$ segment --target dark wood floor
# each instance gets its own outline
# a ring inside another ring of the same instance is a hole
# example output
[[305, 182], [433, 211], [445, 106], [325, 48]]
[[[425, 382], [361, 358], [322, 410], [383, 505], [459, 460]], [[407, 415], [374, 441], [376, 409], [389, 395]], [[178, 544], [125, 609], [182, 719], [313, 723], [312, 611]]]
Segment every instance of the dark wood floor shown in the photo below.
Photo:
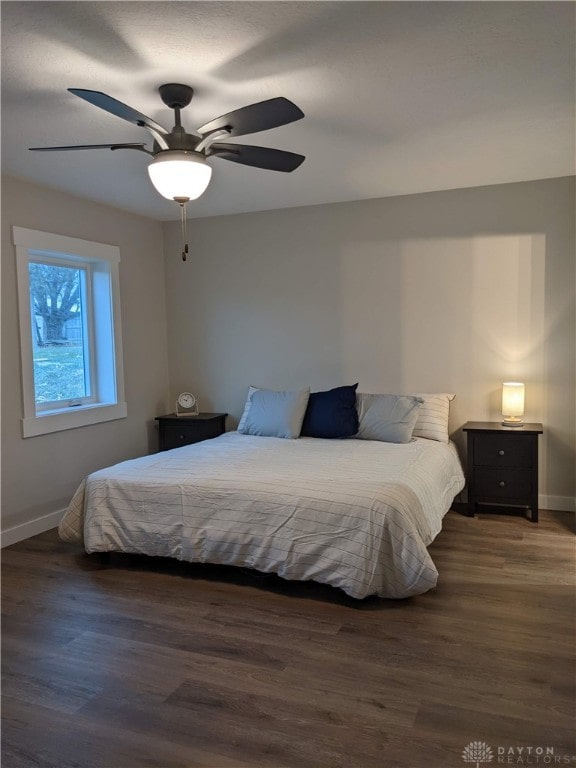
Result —
[[564, 758], [576, 754], [574, 738], [574, 535], [570, 513], [542, 512], [538, 526], [518, 517], [486, 515], [472, 520], [451, 512], [431, 552], [441, 574], [437, 590], [407, 601], [367, 600], [359, 603], [326, 586], [258, 578], [240, 571], [129, 556], [86, 556], [78, 547], [59, 542], [53, 530], [3, 550], [3, 768], [244, 768], [446, 768], [464, 766], [462, 752], [471, 741], [484, 741], [492, 748], [496, 765], [498, 748], [543, 747]]

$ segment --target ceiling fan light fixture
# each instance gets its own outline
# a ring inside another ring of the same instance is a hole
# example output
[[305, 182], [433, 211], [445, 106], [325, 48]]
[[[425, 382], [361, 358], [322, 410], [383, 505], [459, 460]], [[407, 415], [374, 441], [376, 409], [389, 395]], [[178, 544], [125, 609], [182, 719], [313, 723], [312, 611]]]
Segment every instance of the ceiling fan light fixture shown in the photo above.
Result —
[[194, 200], [201, 196], [209, 184], [212, 172], [212, 168], [208, 165], [204, 156], [193, 151], [177, 150], [166, 150], [157, 154], [148, 167], [149, 176], [156, 190], [165, 198], [179, 202], [183, 199]]

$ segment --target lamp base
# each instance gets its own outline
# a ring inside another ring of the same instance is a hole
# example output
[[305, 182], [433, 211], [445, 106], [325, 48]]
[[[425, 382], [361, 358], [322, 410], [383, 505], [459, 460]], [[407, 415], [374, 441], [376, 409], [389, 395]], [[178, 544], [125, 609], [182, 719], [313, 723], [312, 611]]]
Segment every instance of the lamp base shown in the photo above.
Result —
[[510, 417], [503, 419], [502, 424], [503, 426], [512, 427], [524, 427], [524, 422], [518, 417]]

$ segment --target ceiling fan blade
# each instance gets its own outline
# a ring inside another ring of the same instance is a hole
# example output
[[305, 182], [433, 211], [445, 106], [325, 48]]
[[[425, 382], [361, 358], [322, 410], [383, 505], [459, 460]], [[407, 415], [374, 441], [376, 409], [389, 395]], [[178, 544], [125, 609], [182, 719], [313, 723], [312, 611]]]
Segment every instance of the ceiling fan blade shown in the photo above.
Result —
[[108, 95], [101, 92], [76, 88], [68, 88], [68, 91], [90, 103], [118, 117], [141, 127], [145, 127], [162, 134], [168, 134], [167, 130], [152, 119]]
[[257, 146], [220, 143], [214, 143], [210, 149], [210, 154], [234, 162], [254, 167], [283, 172], [290, 172], [299, 167], [306, 157], [301, 155], [281, 150]]
[[52, 147], [40, 147], [28, 148], [32, 151], [62, 151], [75, 150], [98, 149], [110, 149], [112, 150], [125, 148], [126, 149], [135, 149], [150, 153], [145, 148], [145, 144], [141, 143], [118, 143], [114, 144], [77, 145]]
[[202, 135], [224, 128], [228, 128], [230, 136], [237, 136], [249, 134], [281, 126], [303, 118], [304, 114], [294, 103], [283, 97], [278, 97], [250, 105], [228, 113], [209, 122], [199, 128], [198, 132]]

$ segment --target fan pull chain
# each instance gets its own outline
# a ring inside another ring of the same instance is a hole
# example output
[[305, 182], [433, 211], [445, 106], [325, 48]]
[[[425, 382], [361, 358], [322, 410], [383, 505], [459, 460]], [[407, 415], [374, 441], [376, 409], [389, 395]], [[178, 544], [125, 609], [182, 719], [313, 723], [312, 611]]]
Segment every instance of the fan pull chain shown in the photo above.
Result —
[[187, 225], [186, 208], [186, 204], [189, 200], [189, 198], [175, 198], [180, 205], [181, 213], [181, 220], [182, 240], [183, 248], [181, 254], [182, 260], [186, 262], [189, 249], [187, 239]]
[[187, 233], [186, 203], [182, 203], [181, 208], [182, 232], [183, 243], [182, 260], [186, 262], [188, 252]]

